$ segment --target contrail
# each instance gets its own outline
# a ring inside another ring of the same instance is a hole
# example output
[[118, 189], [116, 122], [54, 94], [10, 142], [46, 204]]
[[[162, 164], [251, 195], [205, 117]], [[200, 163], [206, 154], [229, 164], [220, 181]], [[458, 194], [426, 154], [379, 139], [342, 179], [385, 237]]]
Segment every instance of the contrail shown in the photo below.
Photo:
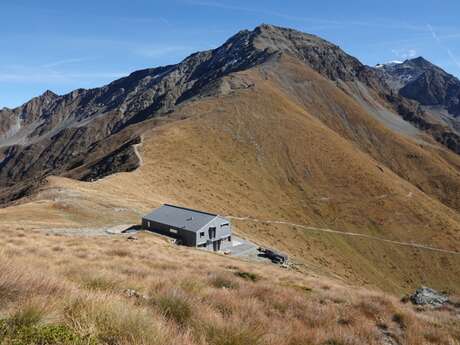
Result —
[[432, 25], [428, 24], [427, 23], [427, 27], [431, 34], [433, 38], [438, 44], [441, 48], [445, 49], [449, 57], [455, 65], [457, 65], [460, 69], [460, 62], [459, 60], [452, 51], [451, 49], [445, 46], [444, 45], [434, 29]]

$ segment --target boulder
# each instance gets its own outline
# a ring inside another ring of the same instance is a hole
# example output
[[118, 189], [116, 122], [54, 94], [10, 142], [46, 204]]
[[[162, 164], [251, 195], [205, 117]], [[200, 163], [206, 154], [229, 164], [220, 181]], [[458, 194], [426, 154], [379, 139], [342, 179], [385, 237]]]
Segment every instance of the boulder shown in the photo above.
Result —
[[411, 302], [416, 305], [429, 305], [437, 307], [441, 306], [449, 302], [448, 296], [428, 287], [421, 287], [416, 290], [410, 297]]

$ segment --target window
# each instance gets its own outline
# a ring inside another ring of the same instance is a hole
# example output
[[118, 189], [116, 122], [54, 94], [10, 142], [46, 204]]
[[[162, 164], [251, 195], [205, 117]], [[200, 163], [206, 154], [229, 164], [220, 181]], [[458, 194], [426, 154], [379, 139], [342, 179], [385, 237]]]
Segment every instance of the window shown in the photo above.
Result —
[[205, 232], [203, 231], [204, 232], [200, 232], [200, 238], [205, 236]]
[[174, 234], [177, 234], [179, 232], [175, 229], [170, 229], [170, 232]]
[[223, 223], [219, 226], [222, 227], [229, 226], [229, 223]]
[[228, 237], [228, 238], [229, 243], [230, 242], [232, 241], [231, 236]]

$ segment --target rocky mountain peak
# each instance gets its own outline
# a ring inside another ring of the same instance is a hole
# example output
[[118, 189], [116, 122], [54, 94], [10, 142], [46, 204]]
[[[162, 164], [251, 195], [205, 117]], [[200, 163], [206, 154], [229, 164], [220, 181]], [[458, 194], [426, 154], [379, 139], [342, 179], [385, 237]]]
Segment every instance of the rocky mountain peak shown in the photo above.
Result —
[[431, 73], [436, 73], [445, 76], [451, 76], [437, 66], [420, 56], [416, 58], [412, 59], [408, 59], [403, 62], [399, 63], [389, 63], [376, 66], [384, 70], [388, 75], [392, 77], [400, 80], [399, 88], [403, 87], [408, 83], [416, 79], [426, 72]]
[[49, 98], [53, 98], [60, 97], [52, 91], [51, 90], [47, 90], [39, 97]]
[[419, 57], [411, 59], [409, 59], [403, 62], [403, 64], [406, 64], [426, 69], [426, 68], [430, 68], [437, 67], [421, 56], [419, 56]]
[[398, 93], [402, 96], [416, 101], [425, 106], [430, 106], [443, 107], [452, 115], [456, 117], [460, 115], [460, 80], [446, 72], [421, 56], [416, 58], [407, 60], [400, 64], [388, 64], [378, 69], [383, 70], [388, 83], [394, 91]]
[[238, 36], [240, 42], [243, 36], [245, 42], [250, 45], [252, 49], [265, 52], [269, 54], [289, 54], [299, 59], [326, 77], [333, 80], [354, 80], [363, 66], [358, 60], [347, 54], [339, 47], [317, 36], [292, 29], [275, 26], [273, 25], [263, 24], [250, 31], [243, 31], [234, 36], [231, 41]]

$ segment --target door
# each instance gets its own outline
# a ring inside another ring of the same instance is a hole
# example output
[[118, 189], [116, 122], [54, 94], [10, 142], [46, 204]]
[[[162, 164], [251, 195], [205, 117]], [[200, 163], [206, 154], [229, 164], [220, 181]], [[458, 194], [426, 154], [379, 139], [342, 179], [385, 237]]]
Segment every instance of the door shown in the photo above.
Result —
[[216, 227], [210, 227], [209, 230], [209, 238], [212, 239], [216, 237]]
[[216, 240], [218, 241], [214, 241], [213, 244], [213, 250], [216, 251], [220, 251], [221, 249], [221, 244], [222, 240]]

